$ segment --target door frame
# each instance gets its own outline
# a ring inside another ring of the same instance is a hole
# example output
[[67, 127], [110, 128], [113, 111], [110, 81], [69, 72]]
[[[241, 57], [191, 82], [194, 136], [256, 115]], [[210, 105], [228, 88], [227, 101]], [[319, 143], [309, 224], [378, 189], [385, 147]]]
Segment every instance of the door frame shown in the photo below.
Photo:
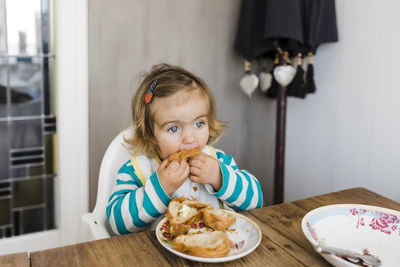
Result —
[[55, 17], [56, 76], [56, 93], [55, 97], [57, 124], [57, 176], [55, 180], [55, 203], [56, 229], [13, 237], [0, 239], [0, 254], [6, 254], [27, 251], [36, 251], [71, 244], [78, 242], [78, 231], [81, 215], [88, 212], [89, 202], [88, 130], [89, 126], [88, 119], [88, 8], [87, 0], [53, 0]]
[[89, 132], [88, 111], [88, 29], [88, 11], [87, 0], [57, 0], [55, 13], [56, 21], [56, 28], [57, 86], [57, 119], [59, 182], [58, 191], [60, 211], [58, 224], [60, 233], [60, 243], [63, 245], [76, 243], [78, 239], [78, 231], [81, 215], [88, 212], [89, 202], [89, 173], [88, 148], [89, 144], [88, 137]]

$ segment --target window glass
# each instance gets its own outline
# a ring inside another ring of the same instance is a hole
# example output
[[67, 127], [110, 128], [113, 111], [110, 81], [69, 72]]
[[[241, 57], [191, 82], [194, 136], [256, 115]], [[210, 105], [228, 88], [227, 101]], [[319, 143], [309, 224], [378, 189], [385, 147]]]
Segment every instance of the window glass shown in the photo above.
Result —
[[6, 0], [6, 14], [7, 36], [7, 46], [9, 55], [32, 55], [39, 54], [42, 49], [41, 44], [41, 4], [40, 0]]
[[54, 194], [54, 183], [56, 167], [55, 163], [56, 151], [56, 118], [53, 104], [55, 91], [54, 84], [54, 55], [50, 40], [54, 40], [54, 34], [51, 30], [53, 22], [50, 18], [50, 6], [54, 4], [52, 0], [0, 0], [0, 239], [34, 232], [55, 229]]

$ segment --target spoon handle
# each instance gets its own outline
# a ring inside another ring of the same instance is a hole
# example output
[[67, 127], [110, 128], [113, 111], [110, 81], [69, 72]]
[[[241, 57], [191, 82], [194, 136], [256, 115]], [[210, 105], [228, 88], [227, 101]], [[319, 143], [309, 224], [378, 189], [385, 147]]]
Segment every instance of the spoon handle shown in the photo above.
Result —
[[347, 257], [355, 259], [359, 259], [370, 265], [375, 266], [380, 266], [381, 264], [381, 260], [377, 257], [370, 255], [363, 255], [356, 252], [350, 250], [333, 247], [324, 246], [320, 245], [316, 245], [318, 246], [315, 246], [315, 250], [320, 253], [330, 254], [338, 256]]

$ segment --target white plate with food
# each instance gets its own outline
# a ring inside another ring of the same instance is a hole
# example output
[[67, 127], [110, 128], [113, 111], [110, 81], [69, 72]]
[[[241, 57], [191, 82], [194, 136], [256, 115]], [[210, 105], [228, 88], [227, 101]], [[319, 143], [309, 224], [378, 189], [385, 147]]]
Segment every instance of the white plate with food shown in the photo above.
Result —
[[[171, 226], [167, 217], [160, 221], [156, 229], [156, 235], [158, 240], [162, 246], [174, 254], [186, 259], [199, 262], [214, 263], [232, 261], [247, 255], [257, 248], [261, 241], [262, 235], [260, 229], [257, 224], [248, 218], [240, 214], [231, 211], [215, 209], [237, 219], [227, 229], [222, 231], [213, 229], [204, 224], [202, 220], [187, 224], [188, 231], [184, 234], [182, 234], [175, 238], [175, 244], [173, 238], [171, 238]], [[209, 252], [213, 250], [218, 252], [220, 246], [226, 245], [227, 241], [229, 246], [226, 251], [227, 256], [209, 257], [205, 257], [189, 255], [190, 251], [186, 250], [188, 254], [179, 251], [178, 245], [185, 242], [189, 243], [195, 250], [198, 254], [204, 246]], [[229, 241], [223, 240], [227, 234]]]
[[[400, 212], [380, 207], [356, 204], [341, 204], [320, 207], [309, 212], [303, 217], [302, 224], [302, 230], [309, 241], [314, 247], [318, 245], [350, 250], [362, 255], [370, 255], [378, 257], [381, 261], [383, 266], [400, 266]], [[326, 254], [321, 254], [326, 260], [335, 266], [359, 266], [360, 262], [356, 263], [350, 262], [354, 259]]]

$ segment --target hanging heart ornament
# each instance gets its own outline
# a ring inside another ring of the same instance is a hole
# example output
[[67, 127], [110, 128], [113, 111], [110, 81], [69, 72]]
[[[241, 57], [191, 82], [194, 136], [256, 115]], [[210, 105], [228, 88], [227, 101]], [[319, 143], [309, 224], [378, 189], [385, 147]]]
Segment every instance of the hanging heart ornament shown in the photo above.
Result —
[[275, 80], [283, 87], [285, 87], [291, 83], [294, 77], [296, 72], [295, 68], [289, 65], [285, 65], [287, 66], [276, 66], [273, 72]]
[[259, 81], [258, 77], [254, 74], [245, 74], [245, 75], [240, 81], [240, 85], [242, 89], [247, 95], [250, 100], [252, 94], [256, 89], [258, 87]]
[[263, 93], [265, 93], [270, 87], [272, 82], [272, 78], [273, 78], [271, 73], [267, 72], [262, 72], [259, 74], [260, 84], [260, 88]]

